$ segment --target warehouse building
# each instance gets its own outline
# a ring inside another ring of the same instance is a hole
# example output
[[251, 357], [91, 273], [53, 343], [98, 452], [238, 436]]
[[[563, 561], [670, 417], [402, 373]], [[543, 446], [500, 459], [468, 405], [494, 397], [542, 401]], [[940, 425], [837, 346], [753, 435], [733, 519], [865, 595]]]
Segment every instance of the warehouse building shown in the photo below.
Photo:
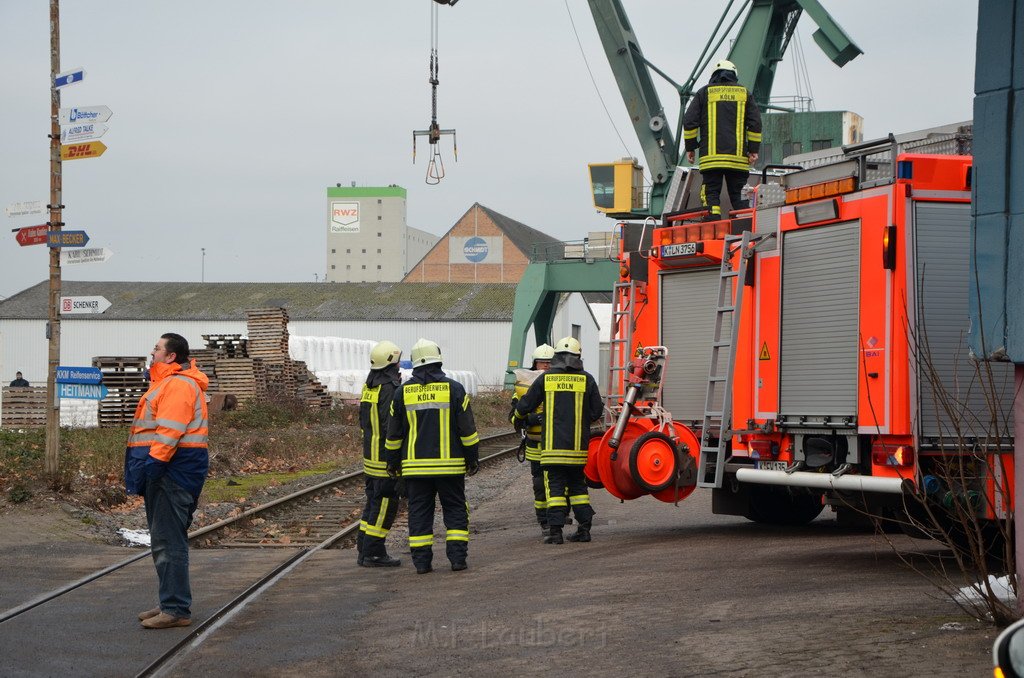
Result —
[[563, 250], [562, 241], [475, 202], [467, 211], [432, 247], [404, 278], [405, 282], [517, 283], [531, 260], [546, 259], [545, 253], [552, 249]]
[[[223, 283], [85, 282], [63, 281], [63, 296], [101, 296], [111, 302], [110, 308], [99, 314], [62, 316], [61, 365], [87, 366], [95, 356], [147, 356], [159, 335], [171, 331], [182, 334], [195, 347], [204, 347], [203, 334], [246, 334], [246, 310], [265, 307], [287, 308], [291, 335], [394, 341], [407, 352], [420, 336], [439, 342], [449, 369], [475, 372], [482, 388], [501, 386], [505, 373], [515, 291], [515, 284], [409, 283]], [[0, 376], [9, 381], [19, 369], [32, 384], [46, 383], [48, 344], [46, 337], [48, 284], [44, 281], [0, 302]], [[563, 297], [552, 331], [553, 336], [577, 335], [584, 347], [584, 357], [593, 356], [592, 369], [596, 369], [599, 350], [598, 325], [581, 294]]]

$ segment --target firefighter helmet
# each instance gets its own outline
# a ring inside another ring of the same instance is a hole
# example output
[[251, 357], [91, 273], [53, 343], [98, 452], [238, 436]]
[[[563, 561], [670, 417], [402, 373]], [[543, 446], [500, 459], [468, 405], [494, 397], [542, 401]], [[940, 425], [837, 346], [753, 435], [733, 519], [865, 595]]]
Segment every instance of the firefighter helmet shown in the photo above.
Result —
[[537, 361], [551, 361], [556, 350], [551, 346], [547, 344], [542, 344], [535, 349], [532, 355], [532, 360], [535, 367]]
[[573, 337], [569, 336], [561, 339], [555, 344], [554, 351], [556, 353], [570, 353], [579, 356], [581, 353], [581, 346], [579, 341]]
[[393, 343], [385, 340], [380, 342], [373, 347], [370, 353], [371, 370], [377, 370], [382, 369], [392, 364], [398, 363], [401, 357], [402, 353], [401, 349]]
[[734, 74], [737, 74], [737, 69], [736, 65], [732, 62], [728, 60], [720, 60], [715, 66], [714, 71], [723, 70], [730, 71]]
[[422, 338], [420, 338], [413, 347], [411, 353], [411, 359], [413, 367], [417, 367], [429, 364], [442, 362], [441, 352], [439, 346], [435, 342]]

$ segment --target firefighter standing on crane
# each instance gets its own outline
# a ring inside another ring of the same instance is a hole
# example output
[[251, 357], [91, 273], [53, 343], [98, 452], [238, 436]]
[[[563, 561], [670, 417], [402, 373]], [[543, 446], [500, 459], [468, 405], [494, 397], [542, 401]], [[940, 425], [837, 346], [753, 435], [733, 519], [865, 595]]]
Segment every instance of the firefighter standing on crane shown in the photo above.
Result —
[[363, 449], [366, 499], [357, 540], [357, 564], [366, 567], [392, 567], [400, 565], [400, 560], [390, 557], [386, 551], [385, 541], [398, 509], [399, 499], [395, 479], [388, 477], [384, 443], [388, 428], [390, 404], [394, 393], [401, 381], [399, 365], [402, 351], [391, 341], [382, 341], [374, 346], [370, 354], [371, 369], [363, 386], [360, 405], [360, 425], [363, 435]]
[[474, 475], [479, 467], [479, 439], [468, 395], [462, 384], [447, 377], [441, 367], [442, 359], [439, 345], [421, 338], [412, 349], [413, 376], [396, 390], [392, 403], [386, 444], [388, 474], [393, 477], [400, 475], [405, 479], [408, 502], [409, 543], [413, 562], [419, 575], [432, 571], [432, 552], [435, 497], [440, 498], [446, 534], [446, 553], [454, 572], [467, 569], [469, 511], [465, 496], [465, 474]]
[[701, 191], [702, 203], [709, 209], [709, 219], [721, 218], [720, 197], [723, 181], [726, 185], [732, 209], [742, 209], [748, 206], [741, 192], [747, 181], [750, 166], [757, 161], [762, 135], [762, 127], [759, 109], [750, 92], [738, 82], [736, 66], [727, 59], [716, 64], [708, 85], [697, 91], [686, 110], [683, 121], [686, 156], [690, 164], [694, 162], [695, 151], [699, 149], [699, 167], [703, 180]]
[[[550, 534], [545, 538], [544, 543], [560, 544], [564, 542], [562, 531], [570, 504], [579, 522], [578, 530], [569, 537], [570, 541], [589, 542], [594, 511], [590, 505], [583, 469], [587, 459], [591, 422], [602, 418], [603, 402], [595, 378], [583, 369], [580, 342], [572, 337], [565, 337], [557, 342], [550, 369], [533, 383], [516, 405], [514, 419], [523, 420], [543, 403], [543, 422], [541, 448], [541, 464], [546, 492], [547, 518]], [[565, 496], [568, 488], [568, 503]]]

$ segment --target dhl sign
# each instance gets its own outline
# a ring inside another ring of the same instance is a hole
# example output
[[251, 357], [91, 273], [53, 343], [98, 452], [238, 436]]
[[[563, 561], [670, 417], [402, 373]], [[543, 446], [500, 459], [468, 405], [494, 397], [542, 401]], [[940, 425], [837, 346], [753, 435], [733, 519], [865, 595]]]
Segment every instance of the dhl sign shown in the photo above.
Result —
[[101, 156], [107, 149], [104, 143], [97, 141], [72, 144], [66, 144], [61, 146], [61, 160], [68, 160], [97, 157]]

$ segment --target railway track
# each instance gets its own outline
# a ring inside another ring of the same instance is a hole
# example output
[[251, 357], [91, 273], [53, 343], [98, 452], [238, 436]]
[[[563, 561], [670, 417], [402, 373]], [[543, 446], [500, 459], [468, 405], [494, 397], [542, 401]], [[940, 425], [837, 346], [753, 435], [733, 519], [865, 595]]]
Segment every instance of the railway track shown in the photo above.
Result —
[[[274, 585], [316, 552], [336, 546], [357, 532], [362, 505], [363, 473], [359, 471], [339, 476], [246, 511], [239, 515], [194, 531], [188, 536], [193, 543], [202, 538], [213, 546], [232, 547], [287, 547], [297, 551], [200, 624], [189, 627], [189, 632], [177, 643], [140, 672], [139, 676], [158, 675], [186, 650], [196, 647], [242, 609], [246, 603]], [[86, 585], [149, 556], [151, 552], [147, 550], [0, 614], [0, 625]], [[518, 433], [510, 432], [481, 438], [480, 457], [482, 470], [489, 461], [504, 457], [518, 448]]]

